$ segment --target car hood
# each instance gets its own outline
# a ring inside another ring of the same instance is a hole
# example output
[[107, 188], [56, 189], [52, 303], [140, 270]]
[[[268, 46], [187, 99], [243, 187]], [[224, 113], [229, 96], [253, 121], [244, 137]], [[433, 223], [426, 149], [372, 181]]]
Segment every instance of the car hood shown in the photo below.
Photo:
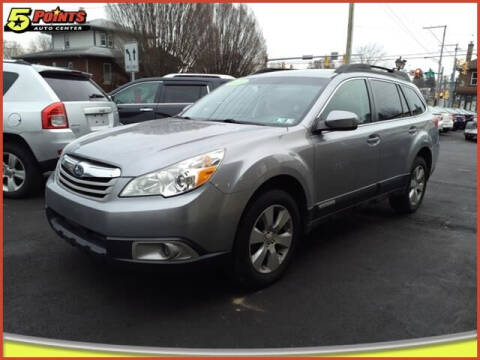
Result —
[[194, 156], [219, 149], [226, 148], [228, 144], [257, 136], [265, 136], [265, 132], [284, 132], [286, 128], [280, 128], [240, 124], [235, 124], [207, 121], [200, 121], [168, 118], [117, 127], [109, 130], [89, 134], [76, 140], [65, 149], [65, 153], [119, 167], [122, 171], [122, 177], [133, 177], [157, 170]]

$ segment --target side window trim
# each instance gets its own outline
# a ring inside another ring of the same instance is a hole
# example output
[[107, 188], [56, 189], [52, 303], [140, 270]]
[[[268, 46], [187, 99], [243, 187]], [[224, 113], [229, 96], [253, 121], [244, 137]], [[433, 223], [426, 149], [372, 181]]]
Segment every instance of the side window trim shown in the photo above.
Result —
[[402, 107], [403, 109], [403, 104], [404, 102], [407, 107], [407, 109], [409, 113], [409, 116], [405, 116], [404, 118], [409, 117], [411, 117], [413, 114], [412, 110], [410, 106], [404, 93], [401, 85], [397, 83], [397, 90], [402, 101], [403, 98], [403, 103], [401, 100]]
[[367, 79], [366, 77], [353, 77], [344, 80], [337, 85], [327, 99], [315, 118], [317, 119], [313, 124], [313, 128], [315, 128], [317, 122], [322, 118], [324, 110], [326, 109], [339, 89], [345, 84], [351, 81], [356, 80], [363, 80], [369, 100], [370, 111], [371, 115], [370, 117], [370, 121], [363, 123], [363, 124], [367, 124], [372, 123], [373, 116], [372, 111], [374, 109], [372, 105], [373, 103], [373, 98], [371, 95]]

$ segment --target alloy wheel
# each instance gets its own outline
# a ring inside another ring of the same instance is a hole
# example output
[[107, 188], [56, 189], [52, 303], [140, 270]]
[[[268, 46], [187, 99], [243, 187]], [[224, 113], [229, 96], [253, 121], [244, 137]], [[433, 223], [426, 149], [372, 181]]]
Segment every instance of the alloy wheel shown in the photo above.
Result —
[[291, 247], [293, 236], [293, 221], [290, 213], [284, 206], [278, 205], [272, 205], [265, 209], [256, 220], [250, 235], [249, 243], [250, 259], [255, 270], [261, 273], [265, 274], [273, 272], [278, 269], [286, 257]]
[[25, 181], [25, 167], [22, 161], [15, 155], [11, 153], [5, 152], [3, 154], [3, 192], [13, 192], [17, 191], [24, 185]]
[[426, 181], [425, 171], [424, 166], [418, 165], [414, 170], [411, 178], [409, 192], [409, 199], [411, 206], [415, 206], [419, 203], [422, 198], [425, 189]]

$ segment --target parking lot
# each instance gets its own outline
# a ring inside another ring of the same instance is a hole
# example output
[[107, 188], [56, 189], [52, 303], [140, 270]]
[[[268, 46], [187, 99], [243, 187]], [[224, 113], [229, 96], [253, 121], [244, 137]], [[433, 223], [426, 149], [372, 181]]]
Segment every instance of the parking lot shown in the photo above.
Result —
[[435, 174], [431, 178], [423, 205], [415, 215], [396, 216], [385, 202], [367, 205], [338, 217], [316, 229], [301, 246], [287, 275], [273, 286], [254, 293], [243, 292], [232, 286], [221, 267], [162, 269], [139, 271], [108, 266], [94, 261], [56, 236], [45, 220], [43, 196], [24, 200], [4, 200], [4, 332], [58, 339], [114, 344], [171, 347], [232, 348], [249, 347], [290, 347], [368, 343], [448, 334], [476, 329], [476, 143], [464, 141], [461, 131], [441, 135], [440, 157]]

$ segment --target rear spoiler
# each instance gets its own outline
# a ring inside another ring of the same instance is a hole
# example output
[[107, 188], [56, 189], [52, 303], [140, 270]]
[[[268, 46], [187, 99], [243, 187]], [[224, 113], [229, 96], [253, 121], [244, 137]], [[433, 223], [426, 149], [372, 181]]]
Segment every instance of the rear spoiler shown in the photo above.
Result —
[[48, 70], [41, 71], [39, 72], [42, 76], [59, 77], [79, 77], [87, 79], [90, 79], [93, 75], [90, 73], [74, 70]]

